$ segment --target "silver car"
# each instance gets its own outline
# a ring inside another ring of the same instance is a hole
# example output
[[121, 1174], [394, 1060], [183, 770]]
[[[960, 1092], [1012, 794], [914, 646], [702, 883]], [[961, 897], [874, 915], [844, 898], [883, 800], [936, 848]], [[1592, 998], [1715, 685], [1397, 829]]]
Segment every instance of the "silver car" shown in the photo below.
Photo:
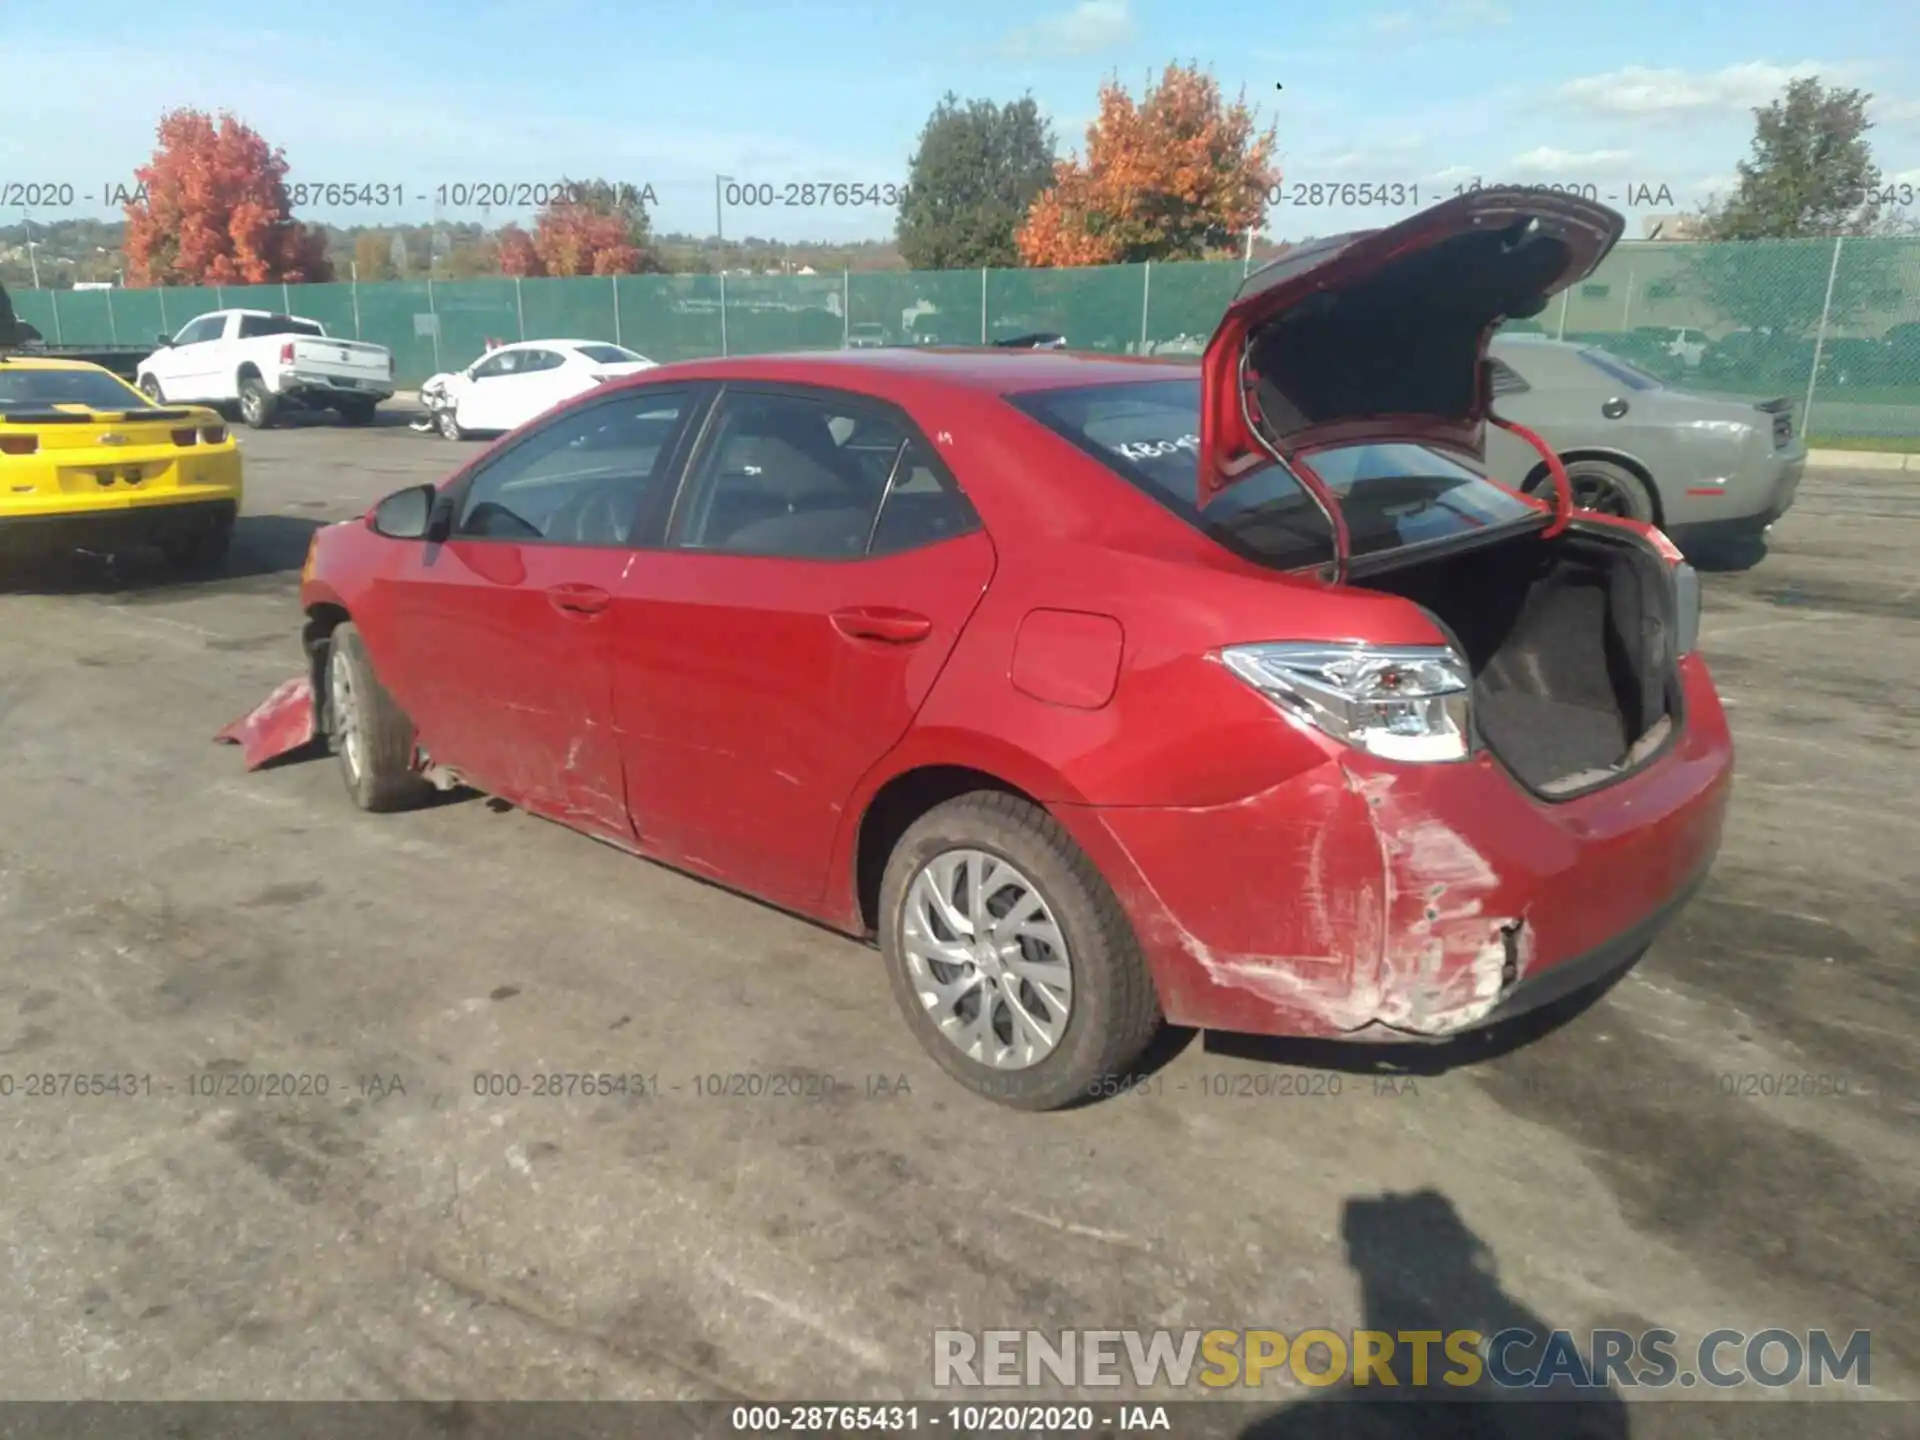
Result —
[[[1764, 532], [1791, 507], [1805, 464], [1806, 446], [1794, 432], [1791, 400], [1716, 395], [1680, 390], [1595, 345], [1563, 342], [1526, 334], [1502, 334], [1491, 342], [1494, 411], [1538, 433], [1560, 453], [1581, 507], [1659, 524], [1683, 550], [1749, 555], [1763, 548]], [[1487, 464], [1494, 477], [1515, 488], [1537, 490], [1549, 484], [1537, 452], [1506, 431], [1488, 429]]]

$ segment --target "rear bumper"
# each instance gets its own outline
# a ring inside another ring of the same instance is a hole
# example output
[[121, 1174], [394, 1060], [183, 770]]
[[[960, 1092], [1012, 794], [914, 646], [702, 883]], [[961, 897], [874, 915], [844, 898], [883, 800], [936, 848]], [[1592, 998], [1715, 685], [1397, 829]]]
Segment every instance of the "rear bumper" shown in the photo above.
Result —
[[1796, 443], [1793, 449], [1768, 456], [1745, 472], [1731, 477], [1719, 486], [1705, 484], [1689, 488], [1671, 522], [1661, 527], [1679, 545], [1742, 540], [1758, 536], [1787, 513], [1794, 501], [1806, 467], [1805, 451]]
[[238, 512], [238, 502], [229, 499], [154, 503], [112, 509], [33, 515], [0, 515], [0, 555], [43, 554], [78, 549], [112, 552], [147, 546], [232, 524]]
[[1189, 809], [1055, 807], [1114, 888], [1145, 950], [1168, 1019], [1183, 1025], [1259, 1034], [1391, 1039], [1442, 1039], [1546, 1002], [1633, 961], [1685, 902], [1717, 854], [1731, 782], [1732, 742], [1704, 666], [1695, 656], [1682, 665], [1687, 725], [1647, 768], [1599, 792], [1552, 804], [1529, 795], [1490, 757], [1450, 765], [1392, 766], [1358, 755], [1341, 757], [1238, 804]]
[[283, 397], [320, 408], [326, 407], [344, 400], [359, 400], [371, 403], [377, 403], [391, 398], [395, 390], [390, 381], [365, 381], [357, 383], [344, 383], [339, 378], [294, 370], [281, 372], [278, 378], [277, 392]]

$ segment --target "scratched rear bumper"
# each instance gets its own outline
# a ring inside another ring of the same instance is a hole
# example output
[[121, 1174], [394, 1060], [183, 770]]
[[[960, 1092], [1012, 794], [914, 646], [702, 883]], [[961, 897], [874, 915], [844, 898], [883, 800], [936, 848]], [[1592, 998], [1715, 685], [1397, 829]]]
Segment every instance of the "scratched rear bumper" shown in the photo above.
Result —
[[1682, 666], [1687, 723], [1666, 752], [1644, 769], [1605, 789], [1559, 803], [1534, 798], [1488, 756], [1454, 765], [1395, 765], [1347, 754], [1262, 794], [1225, 806], [1186, 809], [1057, 807], [1057, 812], [1112, 884], [1143, 946], [1169, 1021], [1242, 1033], [1384, 1039], [1441, 1039], [1535, 1007], [1631, 962], [1678, 912], [1717, 854], [1731, 782], [1731, 740], [1703, 664], [1691, 659]]

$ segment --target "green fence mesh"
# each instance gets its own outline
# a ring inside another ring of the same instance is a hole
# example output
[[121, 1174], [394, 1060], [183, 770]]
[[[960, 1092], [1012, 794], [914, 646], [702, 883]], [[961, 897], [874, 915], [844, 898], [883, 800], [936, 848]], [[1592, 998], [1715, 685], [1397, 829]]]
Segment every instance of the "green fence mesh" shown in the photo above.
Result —
[[[403, 387], [471, 361], [493, 340], [551, 337], [613, 340], [659, 361], [866, 345], [982, 343], [1029, 331], [1056, 331], [1076, 348], [1122, 353], [1198, 354], [1244, 275], [1238, 263], [1184, 263], [1060, 270], [885, 272], [819, 275], [668, 275], [90, 291], [23, 290], [12, 293], [17, 314], [55, 344], [145, 346], [206, 310], [243, 305], [319, 319], [331, 332], [387, 345]], [[1592, 277], [1558, 297], [1542, 315], [1511, 327], [1602, 346], [1677, 385], [1706, 390], [1790, 396], [1812, 433], [1866, 437], [1920, 435], [1920, 240], [1849, 239], [1732, 244], [1634, 243], [1620, 245]]]

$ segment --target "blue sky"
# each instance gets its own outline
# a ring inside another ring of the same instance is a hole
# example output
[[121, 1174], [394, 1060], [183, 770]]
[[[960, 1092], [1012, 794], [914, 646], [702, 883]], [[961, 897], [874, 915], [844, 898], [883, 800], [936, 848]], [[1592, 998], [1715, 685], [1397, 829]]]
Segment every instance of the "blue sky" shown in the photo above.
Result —
[[[1323, 182], [1418, 184], [1423, 204], [1469, 179], [1591, 184], [1632, 214], [1679, 210], [1730, 182], [1751, 138], [1750, 108], [1773, 97], [1793, 74], [1816, 73], [1875, 93], [1876, 153], [1887, 175], [1920, 185], [1920, 10], [1906, 0], [1749, 0], [1737, 6], [1622, 0], [1598, 7], [1553, 0], [1391, 0], [1307, 7], [1235, 0], [978, 0], [954, 6], [819, 0], [656, 6], [633, 0], [418, 0], [383, 12], [363, 6], [249, 7], [176, 0], [160, 21], [130, 23], [127, 6], [8, 0], [0, 19], [0, 201], [20, 184], [72, 185], [75, 203], [30, 213], [111, 213], [100, 197], [149, 155], [158, 113], [171, 104], [233, 109], [287, 152], [295, 181], [387, 182], [409, 196], [403, 209], [307, 210], [309, 218], [378, 221], [431, 219], [437, 187], [604, 176], [654, 187], [656, 229], [712, 232], [716, 172], [753, 182], [903, 180], [920, 127], [942, 91], [1009, 101], [1030, 91], [1054, 121], [1064, 149], [1080, 146], [1102, 80], [1115, 75], [1134, 89], [1171, 59], [1197, 60], [1277, 123], [1286, 193], [1269, 215], [1268, 235], [1289, 239], [1390, 222], [1407, 208], [1293, 204], [1296, 185]], [[726, 234], [837, 240], [887, 234], [891, 216], [864, 208], [729, 208]], [[514, 215], [445, 206], [442, 217], [499, 222]], [[1665, 185], [1674, 203], [1628, 204], [1639, 188]]]

